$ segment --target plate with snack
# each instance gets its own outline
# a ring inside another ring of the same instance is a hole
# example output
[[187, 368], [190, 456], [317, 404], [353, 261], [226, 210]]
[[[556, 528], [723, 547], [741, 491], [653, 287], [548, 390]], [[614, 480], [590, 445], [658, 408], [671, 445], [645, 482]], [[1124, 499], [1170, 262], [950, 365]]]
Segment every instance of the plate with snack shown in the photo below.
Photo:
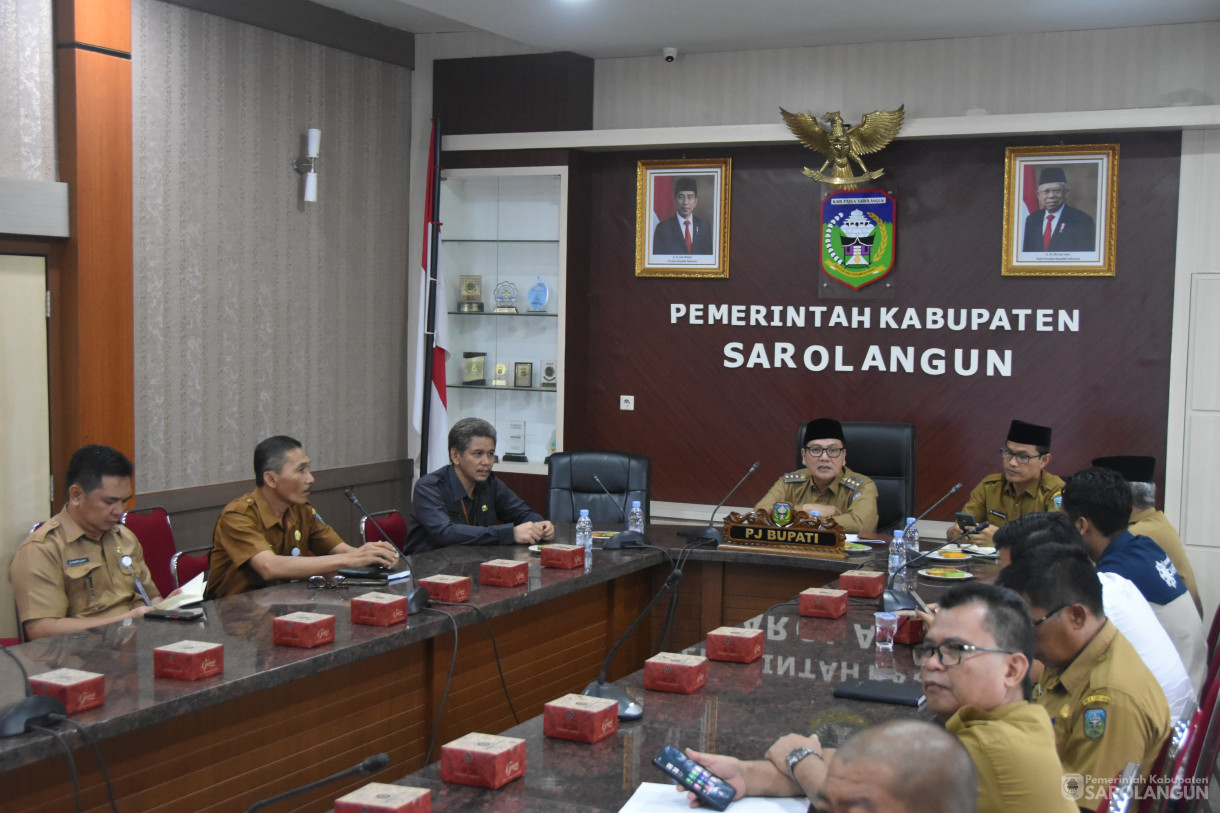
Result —
[[990, 546], [972, 545], [963, 546], [962, 550], [974, 556], [985, 557], [998, 557], [998, 550], [994, 547]]
[[973, 574], [955, 568], [943, 567], [921, 569], [917, 572], [921, 575], [931, 579], [953, 581], [967, 580], [973, 578]]
[[945, 549], [928, 554], [928, 559], [936, 561], [949, 562], [961, 562], [971, 558], [970, 554], [960, 550], [955, 550]]
[[856, 542], [848, 541], [844, 543], [844, 549], [849, 552], [857, 552], [870, 551], [870, 546]]

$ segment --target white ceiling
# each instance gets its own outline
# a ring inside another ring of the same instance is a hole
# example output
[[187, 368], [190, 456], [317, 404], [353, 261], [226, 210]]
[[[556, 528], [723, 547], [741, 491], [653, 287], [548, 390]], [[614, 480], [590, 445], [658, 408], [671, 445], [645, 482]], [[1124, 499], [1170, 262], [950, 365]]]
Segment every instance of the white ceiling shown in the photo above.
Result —
[[410, 0], [314, 0], [322, 4], [417, 34], [480, 29], [548, 51], [571, 51], [598, 59], [659, 54], [663, 46], [675, 46], [682, 53], [766, 49], [814, 45], [884, 42], [1051, 31], [1080, 30], [1197, 22], [1220, 19], [1220, 0], [928, 0], [608, 0]]

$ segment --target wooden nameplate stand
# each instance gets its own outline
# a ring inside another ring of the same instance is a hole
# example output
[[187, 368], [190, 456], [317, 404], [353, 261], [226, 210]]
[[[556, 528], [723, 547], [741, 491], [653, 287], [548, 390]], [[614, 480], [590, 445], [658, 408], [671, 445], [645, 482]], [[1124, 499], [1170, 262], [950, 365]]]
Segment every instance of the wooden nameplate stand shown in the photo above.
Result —
[[734, 512], [725, 518], [723, 526], [725, 541], [718, 545], [721, 549], [840, 560], [846, 558], [844, 530], [832, 518], [820, 519], [799, 510], [793, 512], [793, 521], [787, 526], [776, 525], [768, 511], [760, 509], [744, 515]]

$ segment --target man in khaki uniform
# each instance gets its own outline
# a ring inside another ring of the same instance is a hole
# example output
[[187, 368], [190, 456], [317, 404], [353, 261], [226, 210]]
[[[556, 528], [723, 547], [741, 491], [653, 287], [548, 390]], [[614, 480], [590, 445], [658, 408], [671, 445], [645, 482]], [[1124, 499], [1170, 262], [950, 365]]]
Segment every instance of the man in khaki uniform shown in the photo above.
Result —
[[1034, 632], [1028, 610], [1021, 597], [1009, 590], [982, 582], [957, 586], [944, 596], [922, 643], [913, 648], [914, 661], [921, 666], [921, 679], [929, 708], [946, 720], [946, 730], [958, 738], [972, 757], [978, 778], [978, 813], [1076, 813], [1076, 806], [1061, 793], [1062, 770], [1055, 746], [1055, 736], [1049, 717], [1043, 707], [1030, 703], [1029, 669], [1034, 656]]
[[1128, 529], [1133, 535], [1149, 537], [1168, 555], [1186, 586], [1201, 617], [1202, 608], [1192, 567], [1179, 535], [1163, 512], [1155, 508], [1156, 487], [1154, 482], [1156, 458], [1148, 456], [1113, 456], [1093, 459], [1092, 465], [1112, 469], [1121, 474], [1131, 487], [1132, 499], [1132, 509]]
[[[331, 573], [341, 568], [380, 564], [390, 567], [397, 561], [398, 553], [389, 543], [382, 541], [369, 542], [360, 547], [351, 547], [329, 526], [324, 523], [308, 501], [314, 478], [309, 468], [309, 459], [298, 440], [285, 436], [275, 436], [265, 440], [256, 447], [254, 458], [256, 489], [227, 504], [215, 526], [206, 597], [215, 598], [232, 595], [283, 581]], [[315, 557], [301, 556], [305, 551], [313, 552]]]
[[781, 477], [755, 506], [756, 510], [771, 511], [777, 501], [790, 503], [794, 511], [803, 510], [811, 515], [816, 511], [821, 518], [833, 518], [846, 532], [868, 534], [875, 532], [878, 517], [877, 508], [877, 489], [872, 479], [846, 468], [847, 455], [842, 427], [839, 421], [825, 418], [808, 422], [801, 452], [805, 467]]
[[1164, 692], [1132, 646], [1102, 612], [1102, 586], [1086, 552], [1078, 548], [1051, 544], [1037, 547], [1001, 573], [998, 581], [1021, 594], [1029, 606], [1035, 624], [1035, 652], [1046, 668], [1034, 691], [1034, 701], [1046, 709], [1054, 725], [1056, 744], [1065, 774], [1081, 774], [1084, 778], [1074, 783], [1080, 794], [1073, 800], [1082, 808], [1093, 810], [1103, 801], [1101, 791], [1130, 762], [1140, 763], [1142, 775], [1147, 776], [1172, 726]]
[[152, 603], [160, 599], [136, 536], [119, 521], [133, 495], [132, 461], [115, 449], [93, 444], [76, 450], [67, 467], [68, 501], [61, 512], [37, 528], [18, 548], [9, 570], [19, 617], [28, 640], [65, 634], [140, 616], [151, 608], [139, 594], [134, 580], [139, 579]]
[[[1003, 471], [984, 478], [972, 492], [962, 512], [971, 514], [977, 522], [986, 521], [991, 524], [978, 536], [990, 538], [996, 530], [1007, 522], [1030, 513], [1059, 509], [1059, 497], [1064, 480], [1044, 470], [1051, 460], [1050, 452], [1052, 429], [1014, 419], [1001, 452]], [[948, 539], [966, 531], [952, 524], [946, 533]]]

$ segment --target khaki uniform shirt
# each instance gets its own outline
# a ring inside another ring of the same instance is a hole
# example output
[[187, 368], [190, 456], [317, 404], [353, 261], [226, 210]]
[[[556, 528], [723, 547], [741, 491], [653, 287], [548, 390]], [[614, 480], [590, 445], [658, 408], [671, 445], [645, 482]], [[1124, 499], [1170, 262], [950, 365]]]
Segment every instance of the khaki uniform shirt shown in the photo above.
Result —
[[1060, 510], [1060, 495], [1065, 482], [1057, 476], [1043, 471], [1038, 479], [1021, 494], [1017, 495], [1012, 485], [1005, 480], [1002, 473], [993, 474], [983, 479], [972, 492], [963, 512], [971, 514], [978, 523], [985, 520], [997, 528], [1026, 514]]
[[[825, 489], [820, 489], [809, 475], [808, 470], [803, 468], [794, 473], [803, 477], [800, 482], [788, 483], [781, 477], [754, 508], [770, 512], [776, 502], [787, 502], [792, 504], [794, 511], [799, 510], [801, 505], [809, 503], [831, 505], [843, 512], [833, 518], [846, 532], [869, 534], [875, 531], [878, 519], [877, 504], [878, 491], [873, 481], [845, 466], [840, 476]], [[843, 480], [854, 477], [862, 483], [857, 487], [848, 486]]]
[[[46, 618], [97, 618], [121, 615], [143, 603], [135, 588], [133, 576], [139, 578], [153, 601], [160, 597], [144, 559], [141, 547], [136, 537], [126, 526], [119, 524], [96, 540], [88, 537], [65, 508], [33, 532], [18, 548], [9, 571], [21, 623]], [[124, 554], [132, 558], [131, 575], [123, 571], [120, 561]]]
[[1140, 762], [1142, 775], [1147, 776], [1171, 728], [1171, 718], [1164, 691], [1127, 640], [1109, 620], [1069, 666], [1061, 671], [1047, 669], [1033, 691], [1035, 702], [1045, 708], [1053, 723], [1057, 748], [1064, 772], [1084, 774], [1085, 797], [1075, 800], [1079, 806], [1095, 810], [1102, 799], [1095, 788], [1120, 774], [1127, 762]]
[[1149, 508], [1134, 514], [1128, 528], [1133, 534], [1145, 536], [1152, 539], [1170, 558], [1186, 586], [1198, 611], [1202, 616], [1202, 607], [1198, 592], [1194, 573], [1180, 537], [1163, 512]]
[[1077, 806], [1063, 795], [1061, 788], [1063, 772], [1055, 748], [1055, 735], [1045, 709], [1035, 704], [1022, 701], [987, 711], [971, 706], [962, 707], [946, 722], [946, 729], [960, 740], [974, 762], [979, 782], [977, 813], [1077, 813]]
[[208, 579], [207, 598], [215, 598], [237, 594], [269, 585], [248, 562], [261, 551], [270, 551], [277, 555], [291, 555], [294, 548], [301, 554], [307, 551], [324, 556], [344, 540], [329, 526], [324, 523], [311, 505], [291, 505], [282, 521], [272, 510], [257, 489], [228, 503], [215, 526]]

